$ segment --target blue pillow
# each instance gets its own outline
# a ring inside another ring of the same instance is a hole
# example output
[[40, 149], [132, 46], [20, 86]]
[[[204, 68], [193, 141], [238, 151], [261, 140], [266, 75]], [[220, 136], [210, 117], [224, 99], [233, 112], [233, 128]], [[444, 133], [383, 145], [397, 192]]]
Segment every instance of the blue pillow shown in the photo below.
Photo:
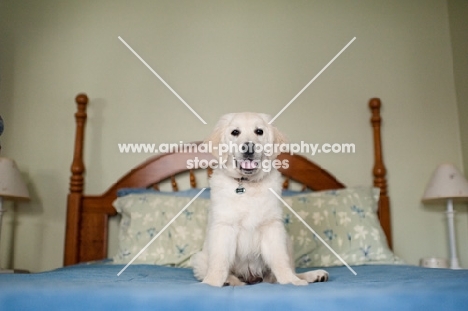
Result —
[[[152, 193], [171, 196], [178, 197], [194, 197], [201, 189], [194, 188], [175, 192], [169, 191], [160, 191], [150, 188], [122, 188], [117, 191], [117, 196], [122, 197], [131, 194], [145, 194]], [[309, 193], [312, 191], [310, 190], [302, 191], [286, 190], [282, 190], [282, 197], [289, 197]], [[210, 188], [206, 188], [199, 197], [201, 198], [210, 199]]]
[[299, 195], [307, 194], [312, 192], [312, 190], [308, 189], [307, 189], [304, 191], [299, 191], [291, 190], [285, 189], [287, 190], [282, 190], [282, 196], [285, 197], [289, 197]]
[[[192, 189], [185, 190], [173, 192], [171, 191], [160, 191], [150, 188], [122, 188], [117, 191], [117, 196], [122, 197], [131, 194], [151, 194], [151, 193], [170, 196], [179, 197], [194, 197], [201, 189], [192, 188]], [[210, 188], [206, 188], [199, 196], [201, 198], [210, 199]]]

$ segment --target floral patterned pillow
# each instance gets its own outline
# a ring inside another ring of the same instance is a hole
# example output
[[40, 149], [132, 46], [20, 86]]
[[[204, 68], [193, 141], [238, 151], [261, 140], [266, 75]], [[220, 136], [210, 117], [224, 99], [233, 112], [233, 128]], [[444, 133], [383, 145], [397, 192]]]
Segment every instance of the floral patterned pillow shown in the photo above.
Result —
[[[388, 264], [403, 263], [390, 250], [376, 214], [379, 196], [379, 189], [359, 187], [328, 191], [313, 192], [284, 199], [288, 204], [306, 221], [323, 240], [350, 265], [375, 264]], [[341, 261], [312, 233], [285, 206], [283, 215], [286, 228], [290, 235], [294, 246], [294, 259], [297, 267], [321, 267], [343, 265]]]
[[[375, 263], [384, 264], [402, 263], [388, 248], [385, 236], [378, 221], [376, 214], [379, 190], [375, 188], [350, 188], [340, 190], [317, 192], [288, 196], [284, 196], [284, 200], [350, 265], [369, 264]], [[126, 265], [193, 197], [191, 196], [171, 196], [165, 193], [149, 192], [151, 193], [132, 193], [114, 200], [114, 206], [121, 215], [118, 252], [113, 258], [113, 263]], [[140, 263], [189, 267], [190, 257], [201, 249], [203, 244], [210, 199], [199, 197], [133, 262]], [[290, 211], [285, 206], [283, 214], [285, 226], [293, 242], [294, 248], [294, 259], [297, 267], [310, 267], [343, 265]]]
[[[178, 197], [160, 193], [134, 193], [119, 198], [114, 201], [114, 206], [121, 215], [121, 219], [119, 231], [119, 246], [117, 254], [113, 258], [113, 263], [120, 264], [125, 264], [132, 260], [173, 217], [190, 201], [193, 197]], [[189, 267], [189, 260], [192, 255], [200, 250], [203, 244], [209, 204], [210, 200], [198, 197], [138, 258], [133, 262], [140, 263], [166, 265], [182, 267]]]

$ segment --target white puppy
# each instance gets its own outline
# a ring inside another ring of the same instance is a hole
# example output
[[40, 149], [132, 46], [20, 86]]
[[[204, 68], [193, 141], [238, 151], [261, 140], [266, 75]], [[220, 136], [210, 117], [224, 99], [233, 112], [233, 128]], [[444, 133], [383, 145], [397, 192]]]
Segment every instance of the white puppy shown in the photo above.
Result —
[[[285, 143], [284, 136], [273, 126], [268, 123], [270, 119], [269, 115], [254, 113], [231, 113], [223, 116], [217, 124], [212, 134], [207, 140], [213, 142], [213, 155], [218, 156], [218, 150], [222, 150], [221, 161], [225, 161], [225, 167], [216, 169], [211, 176], [211, 205], [209, 213], [207, 229], [203, 250], [193, 256], [192, 261], [195, 277], [207, 284], [214, 286], [251, 284], [263, 281], [273, 283], [277, 282], [283, 284], [306, 285], [310, 282], [324, 281], [328, 280], [328, 273], [323, 270], [310, 271], [302, 274], [295, 274], [294, 263], [292, 256], [292, 247], [284, 227], [280, 202], [268, 189], [272, 188], [276, 193], [281, 194], [281, 174], [267, 162], [276, 159], [277, 153], [262, 152], [260, 148], [268, 145]], [[226, 151], [226, 144], [230, 146], [232, 150]]]

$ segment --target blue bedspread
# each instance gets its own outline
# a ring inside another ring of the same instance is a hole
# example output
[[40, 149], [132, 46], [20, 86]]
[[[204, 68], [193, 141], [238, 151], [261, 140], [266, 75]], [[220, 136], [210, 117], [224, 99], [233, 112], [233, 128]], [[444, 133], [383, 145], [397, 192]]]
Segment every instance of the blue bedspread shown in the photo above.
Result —
[[113, 310], [284, 310], [468, 310], [468, 270], [429, 269], [409, 266], [361, 266], [353, 267], [358, 274], [355, 276], [345, 267], [326, 268], [330, 273], [330, 282], [313, 284], [303, 287], [263, 283], [250, 286], [215, 288], [197, 282], [189, 269], [144, 265], [132, 265], [118, 278], [117, 273], [124, 267], [119, 265], [93, 264], [73, 266], [43, 273], [26, 275], [0, 275], [0, 310]]

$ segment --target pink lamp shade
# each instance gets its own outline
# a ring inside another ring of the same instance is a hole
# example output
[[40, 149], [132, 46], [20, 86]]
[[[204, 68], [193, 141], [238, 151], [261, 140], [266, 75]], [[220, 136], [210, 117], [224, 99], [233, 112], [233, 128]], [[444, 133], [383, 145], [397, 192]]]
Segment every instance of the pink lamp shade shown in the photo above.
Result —
[[0, 197], [10, 200], [29, 200], [29, 191], [14, 160], [4, 157], [0, 157]]

